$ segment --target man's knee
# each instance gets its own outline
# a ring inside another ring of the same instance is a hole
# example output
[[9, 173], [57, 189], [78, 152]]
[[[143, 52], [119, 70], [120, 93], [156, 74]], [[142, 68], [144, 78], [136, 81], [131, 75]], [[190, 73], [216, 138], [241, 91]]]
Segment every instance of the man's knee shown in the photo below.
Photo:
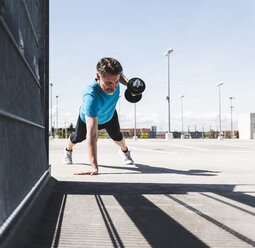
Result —
[[74, 144], [79, 143], [85, 140], [87, 138], [85, 137], [77, 137], [76, 133], [72, 133], [70, 136], [70, 141]]
[[114, 136], [109, 136], [115, 141], [121, 141], [123, 138], [123, 134], [121, 132], [119, 133], [118, 134]]

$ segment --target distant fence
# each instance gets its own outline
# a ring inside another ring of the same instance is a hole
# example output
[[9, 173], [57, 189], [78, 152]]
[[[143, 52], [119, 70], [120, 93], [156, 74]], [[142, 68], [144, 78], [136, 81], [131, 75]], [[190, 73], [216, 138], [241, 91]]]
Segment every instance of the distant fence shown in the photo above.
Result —
[[[219, 134], [219, 131], [215, 131], [211, 130], [212, 131], [202, 132], [201, 131], [185, 132], [182, 136], [187, 139], [191, 138], [194, 139], [198, 139], [205, 138], [214, 139], [218, 138]], [[141, 131], [139, 131], [143, 129], [139, 129], [136, 133], [136, 136], [141, 139], [155, 138], [156, 139], [165, 139], [165, 132], [159, 132], [151, 131], [148, 129], [144, 129], [148, 131], [145, 132]], [[74, 128], [62, 128], [58, 129], [58, 138], [69, 138], [70, 134], [74, 131]], [[122, 131], [123, 134], [125, 138], [131, 138], [135, 135], [133, 129], [129, 129], [133, 131]], [[103, 138], [101, 139], [109, 138], [109, 136], [105, 130], [99, 130], [98, 133], [98, 138]], [[182, 135], [182, 132], [173, 131], [173, 138], [177, 139], [179, 138], [180, 139]], [[231, 131], [222, 131], [222, 134], [224, 138], [231, 138]], [[239, 138], [239, 132], [235, 130], [233, 133], [233, 138]], [[53, 128], [52, 132], [54, 138], [56, 134], [56, 129]]]

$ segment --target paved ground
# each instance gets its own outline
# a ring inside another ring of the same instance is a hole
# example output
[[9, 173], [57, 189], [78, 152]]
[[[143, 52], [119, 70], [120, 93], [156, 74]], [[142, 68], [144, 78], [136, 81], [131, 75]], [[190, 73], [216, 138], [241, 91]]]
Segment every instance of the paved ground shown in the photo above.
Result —
[[205, 247], [255, 247], [255, 141], [223, 140], [174, 140], [170, 141], [160, 140], [126, 140], [136, 165], [127, 166], [123, 165], [115, 144], [110, 140], [99, 140], [98, 148], [99, 160], [99, 176], [75, 176], [74, 173], [89, 169], [89, 163], [87, 155], [86, 143], [79, 144], [75, 147], [73, 157], [74, 165], [62, 165], [63, 149], [67, 140], [51, 140], [50, 145], [50, 162], [52, 166], [52, 175], [58, 182], [55, 190], [41, 224], [40, 232], [34, 242], [35, 247]]

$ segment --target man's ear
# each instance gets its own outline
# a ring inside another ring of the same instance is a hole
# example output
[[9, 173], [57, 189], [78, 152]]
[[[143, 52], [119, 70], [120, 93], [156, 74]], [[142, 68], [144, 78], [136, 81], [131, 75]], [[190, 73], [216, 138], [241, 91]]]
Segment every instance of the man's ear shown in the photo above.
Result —
[[96, 75], [97, 76], [97, 80], [100, 80], [100, 76], [98, 72]]

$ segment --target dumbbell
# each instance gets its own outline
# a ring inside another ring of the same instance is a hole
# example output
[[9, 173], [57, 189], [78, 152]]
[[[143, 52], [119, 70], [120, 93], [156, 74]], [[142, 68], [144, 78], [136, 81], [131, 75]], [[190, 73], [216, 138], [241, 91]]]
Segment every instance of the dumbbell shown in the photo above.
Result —
[[133, 78], [129, 80], [127, 84], [127, 89], [125, 91], [125, 96], [126, 100], [132, 103], [135, 103], [141, 100], [143, 91], [145, 90], [145, 84], [143, 80], [139, 78]]
[[120, 80], [121, 83], [127, 86], [127, 88], [125, 91], [125, 96], [126, 100], [132, 103], [135, 103], [141, 100], [143, 91], [145, 90], [145, 84], [143, 80], [139, 78], [133, 78], [129, 80], [123, 75], [122, 76], [123, 80]]

